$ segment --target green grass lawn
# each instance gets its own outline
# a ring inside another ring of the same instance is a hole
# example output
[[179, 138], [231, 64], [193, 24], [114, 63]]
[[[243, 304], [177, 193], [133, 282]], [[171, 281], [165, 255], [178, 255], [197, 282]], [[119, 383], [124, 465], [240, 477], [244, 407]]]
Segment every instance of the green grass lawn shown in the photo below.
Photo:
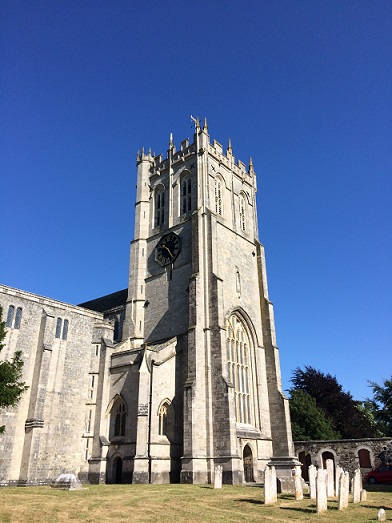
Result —
[[208, 485], [90, 485], [82, 490], [76, 491], [59, 490], [48, 487], [25, 487], [0, 488], [0, 523], [50, 523], [83, 522], [87, 523], [114, 522], [165, 522], [186, 523], [193, 522], [224, 523], [237, 522], [258, 523], [262, 521], [281, 522], [302, 521], [333, 522], [350, 522], [354, 523], [376, 521], [379, 508], [385, 508], [387, 515], [387, 520], [392, 521], [392, 486], [381, 486], [369, 487], [367, 501], [355, 505], [351, 502], [347, 510], [337, 511], [337, 499], [329, 500], [327, 513], [316, 514], [315, 501], [306, 497], [303, 501], [297, 502], [292, 496], [280, 495], [277, 505], [266, 507], [263, 503], [263, 489], [259, 487], [226, 485], [219, 491]]

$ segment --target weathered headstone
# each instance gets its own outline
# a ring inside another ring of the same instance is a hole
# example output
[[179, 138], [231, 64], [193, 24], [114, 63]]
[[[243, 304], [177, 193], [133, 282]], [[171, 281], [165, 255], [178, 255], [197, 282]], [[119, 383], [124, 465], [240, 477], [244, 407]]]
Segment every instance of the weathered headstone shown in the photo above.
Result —
[[327, 480], [327, 498], [334, 497], [335, 494], [334, 489], [334, 463], [332, 459], [328, 459], [326, 460]]
[[360, 502], [360, 498], [362, 487], [361, 474], [360, 469], [357, 468], [354, 473], [353, 482], [353, 491], [352, 489], [353, 497], [353, 503], [358, 503]]
[[298, 500], [302, 500], [303, 498], [302, 480], [301, 471], [301, 467], [297, 465], [294, 469], [294, 473], [295, 493], [295, 499]]
[[215, 489], [219, 489], [222, 488], [222, 473], [223, 467], [220, 465], [216, 465], [214, 469], [214, 487]]
[[348, 507], [349, 489], [350, 482], [349, 473], [347, 472], [342, 472], [340, 476], [339, 483], [338, 510], [342, 510]]
[[309, 489], [310, 499], [316, 499], [316, 477], [317, 471], [316, 467], [312, 464], [311, 464], [308, 469], [309, 481]]
[[367, 491], [363, 489], [362, 488], [360, 495], [360, 500], [361, 502], [366, 501], [367, 501]]
[[68, 490], [78, 490], [82, 488], [82, 485], [80, 481], [74, 474], [69, 473], [65, 473], [59, 475], [51, 484], [51, 488], [56, 488]]
[[337, 464], [335, 471], [335, 496], [338, 497], [339, 497], [339, 491], [340, 481], [340, 477], [343, 472], [343, 469], [338, 465]]
[[378, 512], [377, 517], [378, 521], [382, 521], [385, 522], [386, 520], [386, 514], [384, 509], [382, 507]]
[[317, 472], [316, 491], [316, 510], [318, 514], [327, 510], [327, 490], [326, 486], [327, 476], [327, 472], [325, 469], [319, 468]]
[[266, 505], [273, 504], [277, 502], [277, 488], [276, 471], [274, 466], [269, 466], [267, 465], [265, 469], [264, 482], [264, 502]]

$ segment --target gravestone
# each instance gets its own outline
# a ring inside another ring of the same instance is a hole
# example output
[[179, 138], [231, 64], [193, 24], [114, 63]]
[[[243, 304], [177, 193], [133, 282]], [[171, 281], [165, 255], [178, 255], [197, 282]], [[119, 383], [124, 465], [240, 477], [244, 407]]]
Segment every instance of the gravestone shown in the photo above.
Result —
[[222, 487], [222, 473], [223, 467], [220, 465], [216, 465], [214, 469], [214, 488], [217, 489], [221, 489]]
[[350, 481], [348, 472], [342, 472], [340, 476], [339, 483], [338, 509], [341, 510], [348, 508], [349, 488]]
[[353, 495], [353, 503], [359, 503], [360, 501], [361, 492], [362, 488], [362, 483], [360, 469], [357, 468], [354, 473], [353, 482], [353, 487], [352, 491]]
[[327, 511], [327, 488], [326, 484], [327, 480], [327, 472], [325, 469], [319, 468], [317, 472], [316, 489], [316, 510], [318, 514], [322, 512]]
[[386, 514], [384, 509], [382, 507], [378, 512], [377, 517], [378, 521], [386, 522]]
[[334, 463], [332, 459], [328, 459], [326, 460], [327, 480], [327, 498], [334, 497], [335, 494], [334, 489]]
[[267, 465], [265, 469], [264, 482], [264, 504], [268, 505], [273, 504], [277, 502], [277, 488], [276, 471], [274, 466], [269, 466]]
[[360, 500], [361, 502], [366, 501], [367, 501], [367, 491], [363, 489], [362, 488], [360, 496]]
[[66, 474], [61, 474], [51, 483], [51, 487], [56, 488], [68, 490], [77, 490], [82, 489], [82, 485], [79, 479], [73, 474], [68, 473]]
[[301, 468], [297, 465], [294, 469], [294, 473], [295, 493], [295, 499], [298, 500], [302, 500], [303, 498], [302, 478], [301, 473]]
[[311, 464], [308, 469], [309, 481], [309, 489], [310, 499], [316, 499], [316, 479], [317, 471], [316, 467], [312, 464]]
[[339, 497], [340, 478], [340, 477], [343, 472], [343, 470], [340, 466], [336, 466], [335, 473], [335, 496], [338, 497]]

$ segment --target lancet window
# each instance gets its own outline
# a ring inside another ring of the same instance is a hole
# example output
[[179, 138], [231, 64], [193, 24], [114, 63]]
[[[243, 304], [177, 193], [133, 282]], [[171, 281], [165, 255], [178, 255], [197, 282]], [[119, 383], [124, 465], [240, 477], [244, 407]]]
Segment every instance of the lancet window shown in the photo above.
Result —
[[246, 202], [245, 197], [241, 194], [239, 198], [239, 213], [240, 229], [245, 232], [246, 230]]
[[181, 210], [182, 214], [186, 214], [188, 212], [192, 210], [192, 181], [190, 173], [182, 178], [181, 185]]
[[112, 415], [114, 418], [114, 436], [125, 436], [126, 418], [126, 410], [124, 402], [120, 398], [113, 407], [112, 411]]
[[215, 181], [215, 210], [216, 214], [221, 215], [222, 215], [222, 182], [218, 177]]
[[155, 193], [155, 216], [154, 220], [155, 222], [155, 226], [159, 226], [164, 224], [165, 222], [165, 192], [163, 187], [159, 186]]

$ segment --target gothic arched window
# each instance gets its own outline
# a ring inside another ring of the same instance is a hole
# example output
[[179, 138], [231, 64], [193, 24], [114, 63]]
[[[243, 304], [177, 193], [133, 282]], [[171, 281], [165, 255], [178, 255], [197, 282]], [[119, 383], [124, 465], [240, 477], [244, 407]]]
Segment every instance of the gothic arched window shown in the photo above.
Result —
[[6, 324], [6, 327], [10, 328], [11, 326], [12, 328], [12, 323], [14, 315], [15, 307], [12, 305], [10, 305], [8, 309]]
[[155, 226], [159, 226], [164, 224], [165, 220], [165, 192], [164, 187], [160, 185], [157, 189], [155, 193], [155, 215], [154, 220]]
[[60, 338], [61, 334], [62, 324], [62, 320], [61, 318], [57, 318], [56, 326], [55, 337], [56, 338]]
[[184, 214], [192, 210], [192, 181], [191, 176], [192, 175], [188, 174], [182, 178], [181, 183], [181, 213]]
[[22, 308], [20, 307], [18, 307], [16, 311], [14, 327], [16, 329], [20, 329], [22, 314]]
[[234, 386], [235, 401], [236, 419], [238, 423], [243, 423], [248, 424], [252, 423], [251, 367], [250, 360], [252, 343], [244, 324], [237, 315], [233, 314], [228, 321], [227, 326], [227, 339], [226, 337], [227, 349], [228, 375]]
[[168, 411], [169, 407], [168, 403], [164, 402], [161, 406], [159, 410], [159, 429], [158, 431], [159, 435], [163, 435], [167, 436], [168, 422]]
[[114, 419], [114, 436], [125, 436], [126, 419], [126, 411], [124, 402], [120, 398], [114, 405], [112, 411], [112, 415]]
[[222, 212], [222, 182], [220, 178], [216, 178], [215, 181], [215, 195], [214, 193], [215, 201], [215, 210], [216, 214], [220, 215], [224, 214]]
[[69, 321], [65, 319], [63, 324], [62, 337], [63, 340], [67, 340], [68, 333]]
[[241, 231], [246, 231], [246, 201], [244, 195], [240, 194], [239, 199], [239, 215], [240, 227]]

